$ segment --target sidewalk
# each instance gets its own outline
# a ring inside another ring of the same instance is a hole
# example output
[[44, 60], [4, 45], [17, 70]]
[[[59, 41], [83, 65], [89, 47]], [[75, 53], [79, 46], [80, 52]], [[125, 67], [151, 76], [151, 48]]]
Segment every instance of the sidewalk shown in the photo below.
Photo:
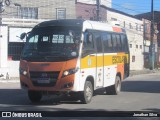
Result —
[[[132, 76], [144, 74], [158, 73], [160, 73], [160, 69], [148, 70], [150, 69], [146, 69], [142, 70], [130, 71], [130, 78]], [[8, 83], [9, 82], [16, 83], [20, 81], [19, 78], [20, 77], [13, 77], [15, 78], [6, 79], [0, 78], [0, 83]]]
[[8, 83], [9, 82], [14, 83], [18, 83], [20, 81], [18, 77], [15, 78], [5, 79], [0, 78], [0, 83]]
[[160, 69], [148, 70], [150, 69], [144, 69], [142, 70], [138, 70], [132, 71], [131, 69], [130, 74], [130, 76], [138, 75], [145, 74], [158, 73], [160, 73]]

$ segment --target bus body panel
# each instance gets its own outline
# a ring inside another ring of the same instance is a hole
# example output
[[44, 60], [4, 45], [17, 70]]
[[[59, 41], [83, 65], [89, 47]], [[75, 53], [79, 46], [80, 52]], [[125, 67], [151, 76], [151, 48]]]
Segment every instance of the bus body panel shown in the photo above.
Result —
[[[63, 72], [66, 70], [73, 69], [71, 68], [76, 68], [77, 64], [77, 59], [73, 59], [65, 62], [29, 62], [21, 60], [20, 64], [20, 68], [23, 69], [25, 69], [27, 71], [27, 75], [25, 77], [24, 75], [20, 75], [20, 79], [23, 84], [27, 84], [26, 85], [30, 90], [47, 91], [62, 91], [69, 90], [62, 87], [67, 83], [73, 82], [72, 83], [75, 85], [68, 89], [77, 88], [78, 85], [78, 83], [74, 81], [77, 81], [75, 80], [79, 78], [74, 76], [77, 76], [77, 74], [72, 74], [65, 77], [63, 77]], [[44, 88], [45, 83], [43, 84], [43, 82], [47, 82], [47, 81], [49, 82], [50, 77], [55, 77], [55, 76], [51, 74], [54, 73], [54, 72], [58, 74], [57, 77], [58, 78], [52, 78], [56, 80], [56, 81], [55, 85], [51, 86], [47, 86], [47, 84]], [[39, 84], [38, 86], [38, 82], [41, 83], [42, 83], [41, 85]], [[45, 80], [41, 80], [41, 79], [45, 79]], [[35, 82], [33, 85], [33, 81]], [[47, 78], [49, 80], [46, 80]], [[73, 83], [77, 83], [77, 84], [75, 84]]]

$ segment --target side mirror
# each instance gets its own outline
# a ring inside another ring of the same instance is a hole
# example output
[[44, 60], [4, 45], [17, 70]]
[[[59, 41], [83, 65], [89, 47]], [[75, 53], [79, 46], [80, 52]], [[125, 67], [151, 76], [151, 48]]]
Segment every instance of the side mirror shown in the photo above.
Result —
[[23, 40], [27, 35], [27, 33], [23, 33], [20, 35], [20, 39]]
[[69, 34], [73, 39], [75, 36], [75, 35], [74, 31], [70, 30], [69, 29]]

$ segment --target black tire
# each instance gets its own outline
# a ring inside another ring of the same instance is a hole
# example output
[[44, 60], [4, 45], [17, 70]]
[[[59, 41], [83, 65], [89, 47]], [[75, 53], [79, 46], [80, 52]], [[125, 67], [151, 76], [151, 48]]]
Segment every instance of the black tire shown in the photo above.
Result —
[[116, 76], [115, 84], [111, 86], [105, 88], [106, 90], [106, 94], [109, 95], [118, 95], [120, 93], [121, 89], [121, 80], [119, 76]]
[[28, 96], [31, 102], [34, 103], [40, 102], [40, 101], [42, 97], [42, 93], [38, 91], [30, 91], [30, 89], [28, 92]]
[[80, 99], [83, 104], [87, 104], [90, 103], [93, 96], [93, 86], [91, 82], [89, 81], [87, 81], [85, 82], [84, 91], [83, 90], [80, 94], [82, 95], [80, 95]]

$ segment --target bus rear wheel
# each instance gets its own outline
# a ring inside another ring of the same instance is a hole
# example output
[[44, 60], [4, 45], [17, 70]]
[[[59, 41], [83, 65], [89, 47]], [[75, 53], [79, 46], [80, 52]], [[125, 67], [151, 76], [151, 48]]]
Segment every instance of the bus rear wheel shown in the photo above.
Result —
[[28, 96], [31, 102], [34, 103], [40, 102], [40, 101], [42, 97], [42, 93], [38, 91], [33, 91], [29, 90], [28, 92]]
[[104, 88], [106, 89], [106, 94], [109, 95], [118, 95], [120, 93], [121, 89], [121, 80], [119, 76], [116, 76], [115, 83], [114, 85]]
[[80, 93], [81, 95], [80, 94], [80, 99], [82, 103], [86, 104], [90, 103], [93, 95], [93, 86], [91, 82], [89, 81], [87, 81], [85, 82], [84, 91]]

